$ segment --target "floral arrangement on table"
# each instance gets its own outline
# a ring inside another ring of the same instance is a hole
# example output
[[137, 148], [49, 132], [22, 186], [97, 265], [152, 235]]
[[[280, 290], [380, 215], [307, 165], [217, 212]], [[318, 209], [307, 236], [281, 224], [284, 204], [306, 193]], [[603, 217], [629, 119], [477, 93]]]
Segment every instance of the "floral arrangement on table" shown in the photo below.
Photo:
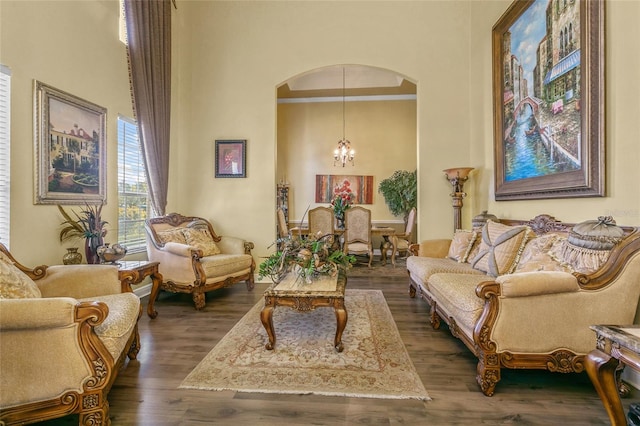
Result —
[[350, 182], [346, 179], [340, 184], [335, 186], [333, 192], [333, 197], [331, 203], [334, 211], [334, 215], [338, 222], [338, 227], [343, 228], [344, 226], [345, 211], [352, 206], [355, 198], [355, 195], [350, 186]]
[[348, 270], [356, 261], [355, 256], [346, 254], [334, 245], [333, 235], [318, 235], [305, 238], [293, 236], [282, 237], [275, 242], [282, 248], [259, 265], [259, 279], [269, 276], [274, 283], [279, 283], [286, 274], [290, 272], [295, 274], [307, 283], [311, 283], [314, 278], [320, 275], [336, 276], [340, 269]]
[[97, 253], [97, 248], [105, 244], [103, 239], [107, 232], [105, 225], [109, 223], [101, 219], [101, 215], [103, 204], [95, 205], [91, 205], [86, 202], [84, 208], [78, 212], [71, 210], [72, 215], [66, 212], [62, 206], [58, 204], [58, 208], [65, 220], [62, 224], [63, 228], [61, 229], [59, 237], [61, 242], [71, 239], [85, 238], [85, 255], [88, 263], [93, 264], [100, 263], [100, 259]]

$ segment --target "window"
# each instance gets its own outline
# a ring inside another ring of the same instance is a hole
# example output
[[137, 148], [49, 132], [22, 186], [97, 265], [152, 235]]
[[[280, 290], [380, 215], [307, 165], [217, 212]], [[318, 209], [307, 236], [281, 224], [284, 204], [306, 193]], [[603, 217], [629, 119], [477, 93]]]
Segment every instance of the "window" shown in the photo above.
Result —
[[9, 248], [10, 238], [10, 87], [11, 73], [9, 68], [0, 64], [0, 242]]
[[125, 11], [124, 0], [119, 0], [119, 17], [118, 24], [119, 40], [126, 45], [128, 44], [126, 30]]
[[118, 120], [118, 203], [119, 207], [118, 214], [118, 243], [125, 245], [130, 253], [146, 251], [146, 244], [144, 222], [149, 216], [150, 208], [146, 170], [144, 164], [138, 134], [138, 128], [135, 121], [119, 115]]

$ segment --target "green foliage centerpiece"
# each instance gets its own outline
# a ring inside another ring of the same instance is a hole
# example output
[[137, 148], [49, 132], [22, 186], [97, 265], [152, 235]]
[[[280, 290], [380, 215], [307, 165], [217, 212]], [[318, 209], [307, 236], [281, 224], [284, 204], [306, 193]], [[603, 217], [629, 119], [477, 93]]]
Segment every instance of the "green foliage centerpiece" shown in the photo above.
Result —
[[336, 276], [340, 269], [346, 270], [356, 262], [355, 256], [346, 254], [334, 245], [334, 235], [314, 235], [306, 238], [291, 235], [277, 240], [280, 249], [259, 265], [259, 278], [270, 277], [274, 283], [279, 283], [287, 273], [294, 273], [300, 279], [307, 283], [311, 283], [314, 278], [320, 275]]

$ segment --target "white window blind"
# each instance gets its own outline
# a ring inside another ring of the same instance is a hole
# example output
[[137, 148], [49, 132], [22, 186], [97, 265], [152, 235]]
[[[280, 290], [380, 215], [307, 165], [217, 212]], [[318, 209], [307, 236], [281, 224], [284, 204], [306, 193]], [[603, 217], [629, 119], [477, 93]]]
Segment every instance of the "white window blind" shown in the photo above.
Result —
[[149, 216], [150, 208], [149, 203], [147, 177], [138, 136], [137, 124], [132, 120], [119, 115], [118, 120], [118, 200], [119, 204], [118, 221], [118, 242], [126, 246], [129, 253], [146, 251], [146, 244], [144, 222]]
[[9, 248], [10, 238], [10, 87], [11, 73], [9, 68], [0, 64], [0, 242]]

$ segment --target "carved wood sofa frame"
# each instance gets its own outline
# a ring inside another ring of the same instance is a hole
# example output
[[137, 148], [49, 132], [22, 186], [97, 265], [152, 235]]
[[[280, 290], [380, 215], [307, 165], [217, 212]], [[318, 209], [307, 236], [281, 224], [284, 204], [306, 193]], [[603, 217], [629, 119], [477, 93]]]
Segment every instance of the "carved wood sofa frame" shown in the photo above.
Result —
[[[0, 425], [19, 425], [53, 419], [73, 414], [79, 414], [79, 425], [110, 425], [108, 394], [127, 357], [131, 360], [135, 360], [140, 349], [140, 340], [137, 321], [133, 332], [126, 343], [125, 349], [116, 361], [114, 359], [96, 334], [94, 328], [102, 323], [108, 316], [109, 310], [106, 304], [99, 302], [81, 302], [77, 305], [74, 322], [79, 323], [78, 340], [87, 363], [93, 374], [85, 381], [82, 392], [70, 391], [57, 398], [0, 410]], [[15, 266], [35, 281], [46, 276], [48, 266], [41, 265], [31, 269], [18, 262], [4, 246], [0, 244], [0, 250], [11, 259]], [[122, 292], [133, 292], [125, 273], [118, 276], [121, 280]]]
[[[490, 338], [499, 313], [500, 285], [488, 277], [488, 281], [480, 283], [476, 288], [476, 295], [485, 301], [483, 311], [473, 330], [473, 340], [459, 330], [455, 318], [447, 317], [437, 302], [420, 290], [420, 286], [410, 278], [409, 296], [414, 298], [417, 293], [430, 305], [430, 323], [434, 329], [438, 329], [442, 320], [447, 324], [452, 335], [462, 341], [478, 359], [476, 379], [483, 393], [488, 396], [492, 396], [501, 377], [501, 368], [518, 369], [538, 369], [561, 373], [584, 372], [585, 354], [578, 354], [569, 350], [557, 350], [551, 353], [529, 353], [523, 354], [497, 351], [497, 343]], [[640, 228], [622, 226], [626, 238], [612, 250], [606, 263], [598, 271], [589, 275], [574, 273], [581, 290], [596, 291], [608, 285], [612, 280], [622, 273], [627, 262], [640, 251]], [[527, 225], [538, 235], [553, 232], [568, 233], [575, 224], [560, 222], [550, 215], [542, 214], [531, 220], [500, 219], [500, 223], [512, 226]], [[409, 247], [413, 255], [417, 255], [419, 245], [415, 244]]]
[[[207, 282], [207, 277], [201, 261], [204, 256], [202, 250], [191, 249], [191, 259], [194, 276], [193, 282], [185, 284], [176, 282], [169, 279], [163, 281], [160, 288], [173, 293], [187, 293], [192, 294], [192, 298], [194, 302], [196, 309], [200, 310], [204, 308], [205, 304], [205, 293], [217, 289], [229, 287], [240, 281], [246, 281], [247, 290], [252, 291], [255, 285], [254, 282], [255, 261], [252, 259], [251, 269], [248, 273], [240, 275], [228, 277], [219, 281]], [[172, 213], [165, 216], [147, 219], [145, 225], [149, 240], [153, 244], [156, 249], [161, 250], [165, 244], [161, 242], [153, 225], [162, 224], [167, 224], [173, 227], [179, 227], [194, 221], [201, 221], [206, 222], [209, 231], [213, 237], [214, 242], [219, 243], [223, 237], [217, 235], [209, 221], [200, 217], [190, 216], [185, 216], [176, 213]], [[250, 255], [254, 246], [254, 242], [244, 241], [244, 253]]]

